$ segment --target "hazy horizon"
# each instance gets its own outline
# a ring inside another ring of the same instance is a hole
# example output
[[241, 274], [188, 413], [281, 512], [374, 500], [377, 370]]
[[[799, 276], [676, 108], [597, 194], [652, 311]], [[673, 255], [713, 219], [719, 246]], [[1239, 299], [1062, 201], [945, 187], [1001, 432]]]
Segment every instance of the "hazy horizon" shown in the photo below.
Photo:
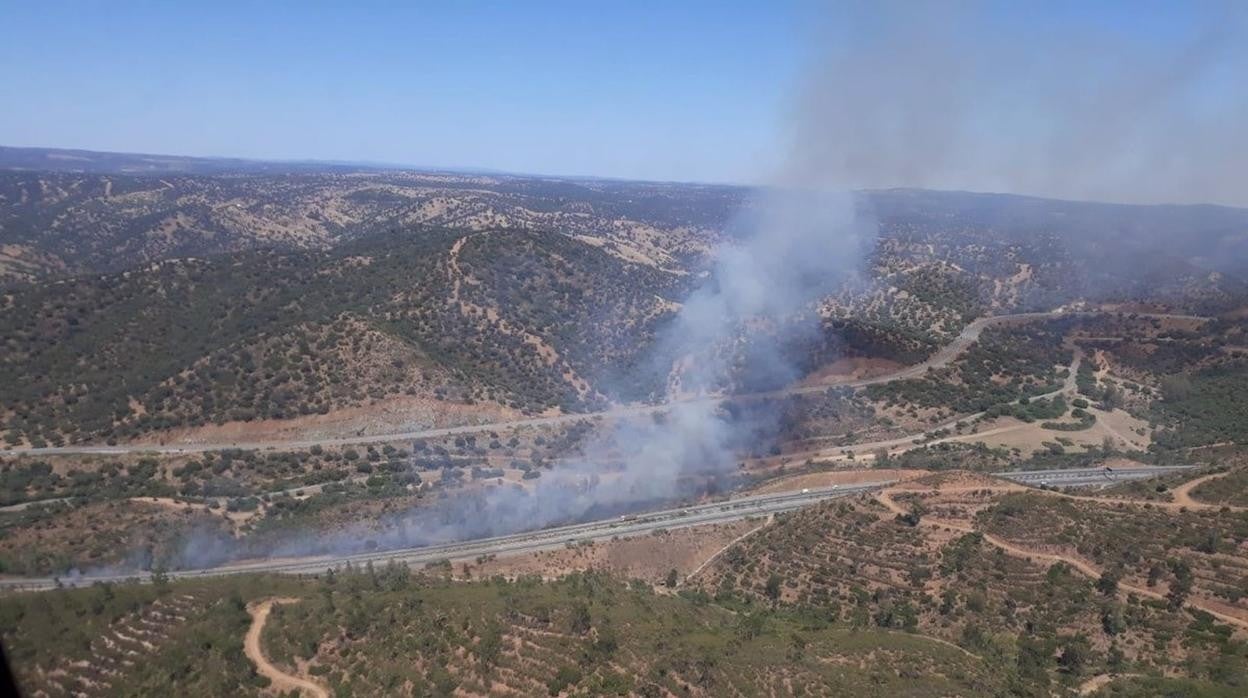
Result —
[[0, 34], [0, 59], [40, 68], [19, 73], [0, 86], [0, 139], [13, 146], [278, 162], [312, 162], [562, 177], [742, 185], [780, 184], [832, 189], [925, 188], [1127, 203], [1208, 203], [1245, 207], [1248, 141], [1237, 129], [1248, 116], [1248, 97], [1236, 78], [1248, 69], [1245, 13], [1233, 4], [1104, 3], [1091, 8], [1075, 3], [820, 3], [797, 1], [767, 7], [695, 3], [673, 7], [583, 7], [562, 2], [531, 6], [413, 7], [368, 6], [367, 11], [274, 4], [204, 8], [144, 5], [14, 7]]

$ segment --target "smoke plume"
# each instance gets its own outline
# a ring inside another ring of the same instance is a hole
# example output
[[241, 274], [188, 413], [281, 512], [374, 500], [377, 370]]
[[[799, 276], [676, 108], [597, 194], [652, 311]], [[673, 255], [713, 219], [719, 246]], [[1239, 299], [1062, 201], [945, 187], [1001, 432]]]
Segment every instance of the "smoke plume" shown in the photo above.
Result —
[[[1191, 200], [1248, 204], [1242, 183], [1248, 173], [1248, 93], [1239, 84], [1246, 73], [1242, 13], [1205, 9], [1174, 27], [1120, 31], [1091, 22], [1040, 20], [1025, 8], [950, 3], [856, 4], [841, 5], [828, 24], [827, 50], [803, 84], [787, 134], [791, 144], [771, 188], [759, 192], [728, 228], [705, 281], [685, 302], [654, 346], [651, 361], [668, 379], [668, 411], [616, 421], [584, 448], [583, 457], [546, 471], [535, 481], [449, 495], [436, 503], [391, 517], [380, 532], [365, 523], [327, 536], [298, 535], [262, 552], [280, 555], [356, 551], [368, 540], [383, 549], [491, 535], [607, 516], [731, 485], [740, 453], [767, 443], [776, 431], [765, 410], [737, 411], [700, 396], [786, 384], [802, 374], [786, 347], [821, 332], [815, 303], [858, 270], [875, 236], [875, 226], [845, 191], [860, 187], [903, 186], [966, 189], [1138, 202]], [[189, 546], [184, 565], [206, 565], [205, 545]], [[211, 548], [211, 558], [234, 554]]]
[[750, 377], [765, 376], [766, 387], [778, 387], [799, 374], [784, 350], [786, 343], [821, 332], [814, 304], [858, 269], [863, 252], [874, 238], [874, 224], [859, 215], [849, 194], [808, 191], [763, 191], [732, 225], [704, 284], [692, 293], [654, 346], [651, 361], [673, 374], [664, 412], [617, 420], [585, 446], [580, 457], [546, 471], [528, 486], [500, 485], [482, 491], [453, 493], [430, 507], [419, 507], [386, 521], [382, 532], [366, 524], [330, 535], [285, 540], [271, 553], [281, 555], [358, 551], [366, 540], [380, 548], [395, 548], [488, 536], [605, 517], [729, 487], [736, 480], [738, 455], [774, 437], [774, 419], [767, 410], [747, 411], [725, 409], [717, 396], [740, 388]]
[[1112, 12], [1088, 3], [837, 3], [820, 38], [826, 49], [806, 80], [793, 122], [790, 152], [782, 174], [785, 181], [842, 188], [911, 187], [1000, 192], [1130, 203], [1197, 202], [1248, 205], [1248, 130], [1248, 92], [1242, 85], [1248, 70], [1248, 15], [1242, 3], [1131, 3]]
[[724, 489], [735, 484], [739, 454], [764, 448], [775, 436], [774, 410], [726, 408], [717, 397], [747, 387], [780, 387], [801, 373], [786, 350], [788, 343], [818, 337], [821, 329], [814, 304], [856, 271], [876, 229], [871, 221], [859, 215], [849, 194], [808, 190], [762, 191], [730, 226], [704, 283], [690, 295], [653, 347], [650, 362], [671, 375], [664, 411], [608, 421], [579, 454], [545, 471], [536, 480], [445, 492], [435, 502], [375, 521], [363, 521], [324, 535], [303, 531], [239, 543], [206, 533], [190, 538], [170, 567], [200, 568], [243, 557], [339, 554], [410, 547], [489, 536], [612, 516]]

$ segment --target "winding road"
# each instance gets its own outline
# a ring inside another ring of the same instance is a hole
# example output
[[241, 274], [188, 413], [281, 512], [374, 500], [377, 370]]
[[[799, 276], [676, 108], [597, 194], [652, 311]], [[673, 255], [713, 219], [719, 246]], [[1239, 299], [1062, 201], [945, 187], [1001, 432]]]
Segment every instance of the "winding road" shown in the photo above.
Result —
[[[613, 520], [592, 522], [471, 541], [380, 552], [295, 559], [265, 559], [169, 573], [171, 577], [185, 578], [261, 572], [312, 574], [343, 565], [393, 561], [417, 564], [489, 554], [509, 554], [554, 548], [579, 542], [649, 533], [661, 528], [677, 528], [737, 520], [792, 510], [823, 499], [870, 491], [889, 485], [891, 481], [870, 483], [779, 494], [757, 495]], [[243, 448], [299, 449], [316, 445], [344, 445], [484, 432], [520, 426], [558, 424], [594, 417], [646, 414], [670, 409], [669, 404], [626, 406], [598, 413], [565, 415], [397, 433], [316, 440], [255, 443], [160, 445], [86, 446], [10, 449], [9, 453], [62, 454], [160, 452], [164, 453], [197, 452]], [[926, 361], [888, 374], [837, 384], [793, 387], [779, 390], [727, 396], [700, 396], [674, 402], [715, 402], [764, 399], [824, 391], [833, 387], [860, 387], [921, 376], [930, 369], [945, 366], [970, 348], [987, 326], [1064, 317], [1112, 314], [1117, 311], [1050, 312], [983, 317], [971, 323], [951, 342]], [[1106, 484], [1108, 475], [1102, 468], [1044, 473], [1001, 473], [997, 475], [1024, 483], [1047, 483], [1048, 479], [1061, 480], [1063, 485]], [[109, 575], [60, 580], [54, 577], [0, 579], [0, 589], [47, 589], [62, 583], [87, 584], [99, 581], [146, 581], [148, 573], [129, 575]], [[1175, 467], [1116, 471], [1111, 479], [1147, 477], [1180, 469]], [[1071, 390], [1081, 354], [1077, 352], [1066, 385], [1048, 396]], [[1138, 313], [1139, 317], [1208, 320], [1198, 316]], [[912, 441], [914, 435], [894, 440], [897, 446]], [[886, 445], [882, 442], [854, 448], [877, 448]]]
[[[1004, 539], [971, 526], [951, 521], [920, 517], [919, 524], [932, 527], [943, 528], [964, 533], [977, 533], [986, 542], [1012, 556], [1030, 561], [1037, 560], [1050, 563], [1064, 563], [1090, 579], [1096, 580], [1101, 577], [1102, 571], [1084, 559], [1072, 555], [1034, 550], [1022, 547]], [[1187, 604], [1211, 615], [1223, 622], [1234, 625], [1243, 630], [1248, 630], [1248, 620], [1212, 607], [1205, 600], [1187, 599]], [[1131, 594], [1165, 602], [1166, 596], [1155, 590], [1120, 581], [1117, 585], [1117, 592], [1123, 596]], [[883, 488], [876, 493], [876, 499], [893, 513], [900, 515], [909, 513], [892, 499], [892, 492]]]
[[270, 598], [249, 605], [247, 609], [252, 618], [252, 622], [246, 634], [244, 641], [245, 654], [256, 666], [258, 673], [269, 679], [271, 688], [284, 694], [290, 691], [298, 691], [316, 698], [329, 698], [329, 692], [322, 686], [307, 679], [284, 672], [270, 662], [263, 652], [262, 643], [263, 629], [274, 605], [296, 603], [300, 599], [288, 598]]
[[[886, 374], [844, 382], [789, 387], [777, 390], [727, 395], [708, 395], [680, 398], [657, 404], [624, 405], [602, 411], [529, 418], [505, 421], [388, 433], [307, 439], [218, 443], [194, 442], [166, 444], [77, 445], [45, 447], [12, 447], [0, 452], [9, 455], [54, 455], [147, 453], [164, 454], [197, 453], [227, 450], [298, 450], [319, 446], [343, 446], [483, 433], [529, 426], [543, 426], [574, 423], [585, 419], [627, 417], [663, 412], [678, 404], [719, 403], [730, 401], [743, 402], [822, 392], [831, 388], [857, 388], [923, 376], [929, 370], [947, 366], [976, 342], [984, 329], [991, 326], [1067, 317], [1085, 317], [1126, 314], [1119, 311], [1047, 311], [990, 316], [976, 319], [967, 325], [959, 335], [925, 361]], [[1207, 321], [1207, 317], [1166, 313], [1128, 313], [1137, 317]], [[913, 438], [897, 440], [901, 443]]]
[[[803, 451], [788, 452], [764, 460], [787, 460], [809, 458], [847, 453], [862, 454], [882, 449], [892, 453], [913, 446], [926, 446], [997, 434], [1030, 425], [1013, 425], [979, 432], [957, 433], [931, 439], [925, 437], [935, 432], [955, 431], [959, 424], [968, 424], [988, 415], [985, 411], [958, 416], [943, 423], [928, 428], [922, 433], [905, 435], [877, 441], [843, 445]], [[1071, 363], [1068, 368], [1068, 374], [1061, 387], [1045, 393], [1026, 397], [1030, 401], [1049, 399], [1064, 394], [1074, 394], [1076, 387], [1076, 377], [1083, 358], [1083, 351], [1076, 346]], [[1008, 404], [1022, 404], [1020, 399]]]

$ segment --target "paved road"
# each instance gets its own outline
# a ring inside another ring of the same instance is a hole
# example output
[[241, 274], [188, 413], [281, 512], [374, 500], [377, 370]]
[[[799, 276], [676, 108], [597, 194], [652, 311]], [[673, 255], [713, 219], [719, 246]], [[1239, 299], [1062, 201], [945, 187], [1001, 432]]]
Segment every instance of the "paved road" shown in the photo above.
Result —
[[1048, 485], [1065, 487], [1074, 486], [1106, 485], [1124, 481], [1135, 480], [1191, 470], [1197, 466], [1182, 465], [1184, 466], [1162, 466], [1135, 468], [1121, 468], [1114, 470], [1103, 468], [1042, 470], [1032, 471], [1015, 471], [996, 475], [1027, 485]]
[[[777, 390], [743, 394], [686, 397], [654, 405], [628, 405], [597, 412], [571, 414], [487, 423], [389, 433], [301, 440], [214, 443], [94, 445], [78, 445], [39, 448], [21, 447], [6, 449], [2, 453], [39, 455], [155, 453], [169, 454], [206, 452], [236, 449], [251, 450], [299, 450], [316, 446], [344, 446], [482, 433], [526, 426], [542, 426], [574, 423], [583, 419], [599, 417], [613, 418], [650, 414], [668, 410], [673, 404], [763, 400], [794, 395], [817, 393], [836, 387], [856, 388], [923, 376], [929, 369], [945, 367], [968, 349], [988, 326], [1058, 318], [1120, 314], [1116, 311], [1049, 311], [1002, 315], [980, 318], [968, 324], [956, 338], [925, 361], [887, 374], [848, 382], [791, 387]], [[1205, 317], [1175, 314], [1135, 313], [1140, 318], [1209, 320]]]
[[[257, 572], [278, 572], [296, 574], [312, 574], [348, 564], [383, 563], [393, 560], [416, 566], [446, 559], [467, 559], [486, 554], [511, 554], [557, 548], [577, 542], [647, 534], [659, 529], [673, 529], [738, 520], [753, 516], [763, 516], [799, 508], [825, 499], [861, 493], [890, 484], [893, 480], [828, 488], [814, 488], [796, 492], [741, 497], [719, 502], [665, 510], [606, 520], [577, 524], [484, 539], [407, 549], [303, 559], [273, 559], [231, 564], [208, 569], [170, 572], [170, 577], [191, 578]], [[55, 586], [55, 578], [26, 578], [22, 579], [0, 579], [0, 588], [37, 589]], [[146, 581], [148, 574], [111, 575], [78, 579], [77, 583], [88, 584], [97, 581], [119, 582], [136, 579]]]
[[[958, 424], [972, 424], [978, 419], [987, 415], [986, 410], [976, 413], [958, 416], [938, 425], [932, 426], [919, 433], [914, 433], [883, 440], [834, 446], [810, 450], [784, 453], [764, 460], [787, 460], [820, 457], [845, 453], [863, 454], [883, 449], [890, 453], [907, 450], [912, 447], [935, 445], [952, 441], [966, 440], [990, 435], [997, 430], [979, 432], [957, 433], [933, 439], [927, 439], [925, 435], [943, 431], [956, 432]], [[1072, 363], [1067, 368], [1068, 374], [1061, 387], [1055, 390], [1028, 397], [1029, 401], [1048, 399], [1064, 394], [1074, 395], [1076, 389], [1077, 373], [1083, 359], [1083, 350], [1076, 346], [1073, 351]], [[1008, 404], [1022, 404], [1020, 399]]]
[[[958, 434], [927, 441], [923, 434], [944, 430], [953, 430], [957, 424], [971, 422], [987, 413], [981, 412], [955, 418], [943, 424], [933, 426], [921, 433], [906, 435], [885, 440], [788, 453], [764, 460], [786, 460], [820, 456], [845, 452], [866, 453], [884, 448], [892, 452], [916, 445], [931, 445], [964, 438], [989, 435], [990, 432]], [[1068, 369], [1068, 375], [1063, 386], [1057, 390], [1031, 397], [1032, 400], [1051, 398], [1064, 392], [1073, 393], [1075, 386], [1075, 377], [1082, 358], [1082, 351], [1076, 346], [1074, 357]], [[71, 501], [74, 497], [57, 497], [23, 502], [0, 507], [0, 513], [21, 511], [35, 505], [50, 504], [58, 502]], [[255, 495], [261, 497], [300, 493], [311, 494], [320, 492], [327, 483], [320, 483], [312, 485], [301, 485]], [[359, 476], [336, 482], [363, 482], [367, 477]], [[864, 385], [874, 381], [881, 381], [880, 377], [859, 382]], [[964, 336], [978, 337], [978, 330], [970, 335], [964, 331]], [[804, 393], [811, 388], [798, 388]], [[222, 504], [226, 498], [217, 498]], [[660, 406], [652, 409], [664, 409]], [[819, 386], [818, 390], [827, 389]]]
[[[481, 555], [499, 555], [555, 549], [571, 544], [647, 534], [660, 529], [676, 529], [770, 515], [800, 508], [824, 500], [867, 492], [892, 484], [895, 480], [882, 481], [824, 488], [812, 488], [794, 492], [745, 496], [711, 503], [476, 540], [406, 549], [313, 558], [287, 559], [279, 558], [228, 564], [212, 568], [169, 572], [172, 578], [197, 578], [249, 573], [315, 574], [346, 565], [383, 564], [393, 560], [417, 567], [435, 561], [471, 559]], [[1169, 466], [1115, 470], [1111, 474], [1102, 468], [1043, 471], [1009, 471], [995, 474], [1000, 477], [1027, 484], [1048, 484], [1068, 486], [1083, 486], [1150, 477], [1186, 469], [1193, 466]], [[0, 579], [0, 590], [36, 590], [54, 588], [57, 583], [56, 577]], [[148, 573], [83, 577], [65, 582], [79, 585], [101, 582], [149, 581]]]

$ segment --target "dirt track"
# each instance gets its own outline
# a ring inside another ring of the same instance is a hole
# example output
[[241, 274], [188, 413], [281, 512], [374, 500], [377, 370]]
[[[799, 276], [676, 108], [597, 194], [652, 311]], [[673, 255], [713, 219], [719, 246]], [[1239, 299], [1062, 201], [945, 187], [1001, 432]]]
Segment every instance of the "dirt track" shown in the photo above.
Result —
[[[1218, 505], [1212, 504], [1195, 500], [1190, 495], [1191, 491], [1202, 484], [1207, 481], [1225, 476], [1228, 473], [1214, 473], [1191, 480], [1175, 488], [1171, 492], [1175, 503], [1181, 506], [1192, 508], [1222, 508]], [[1233, 510], [1241, 509], [1238, 507], [1227, 507]]]
[[319, 698], [329, 698], [329, 692], [322, 686], [304, 678], [286, 673], [271, 663], [264, 654], [261, 642], [262, 632], [274, 604], [298, 603], [299, 599], [287, 598], [271, 598], [258, 602], [254, 602], [247, 607], [252, 617], [252, 622], [245, 637], [244, 646], [246, 656], [256, 665], [258, 673], [271, 680], [271, 690], [282, 693], [296, 691]]
[[[1125, 505], [1172, 511], [1192, 510], [1235, 511], [1246, 511], [1246, 508], [1202, 502], [1191, 498], [1187, 493], [1193, 488], [1206, 481], [1226, 474], [1224, 473], [1216, 473], [1191, 480], [1172, 491], [1176, 501], [1159, 501], [1136, 499], [1125, 497], [1110, 497], [1076, 494], [1066, 492], [1047, 490], [1031, 490], [1051, 496], [1112, 506]], [[1026, 489], [1018, 486], [1005, 485], [989, 487], [968, 487], [967, 490], [978, 490], [993, 489], [1008, 491]], [[960, 488], [943, 488], [944, 492], [956, 491]]]
[[685, 578], [683, 583], [686, 584], [691, 580], [695, 578], [714, 561], [731, 548], [769, 525], [774, 517], [769, 517], [761, 524], [753, 528], [732, 540], [704, 560], [690, 573]]
[[[1002, 539], [968, 525], [922, 517], [919, 523], [923, 525], [949, 529], [965, 533], [979, 533], [984, 541], [1000, 549], [1008, 554], [1022, 559], [1064, 563], [1086, 576], [1095, 580], [1100, 578], [1102, 571], [1080, 558], [1058, 553], [1041, 552], [1020, 547]], [[1248, 620], [1216, 610], [1199, 600], [1188, 599], [1185, 604], [1205, 612], [1224, 622], [1235, 626], [1243, 630], [1248, 630]], [[1150, 589], [1133, 585], [1123, 582], [1118, 582], [1119, 593], [1127, 593], [1158, 600], [1166, 600], [1165, 595]], [[876, 494], [876, 499], [890, 511], [899, 515], [909, 513], [892, 499], [893, 489], [883, 489]]]
[[[744, 394], [691, 396], [659, 404], [638, 404], [617, 406], [601, 412], [574, 413], [459, 426], [389, 433], [313, 439], [294, 439], [264, 442], [207, 443], [187, 441], [180, 443], [139, 443], [114, 446], [86, 445], [35, 448], [25, 447], [6, 449], [6, 453], [45, 454], [112, 454], [145, 452], [168, 453], [192, 453], [233, 449], [256, 450], [296, 450], [315, 446], [336, 446], [391, 442], [403, 440], [480, 433], [519, 427], [571, 423], [596, 417], [614, 418], [644, 415], [667, 411], [675, 404], [686, 403], [765, 400], [793, 395], [817, 393], [835, 387], [856, 388], [923, 376], [929, 369], [944, 367], [970, 348], [978, 339], [984, 329], [994, 325], [1020, 323], [1064, 317], [1076, 317], [1114, 314], [1114, 311], [1051, 311], [982, 317], [969, 323], [956, 338], [925, 361], [887, 374], [845, 382], [790, 387], [777, 390]], [[1204, 317], [1173, 314], [1137, 313], [1141, 317], [1208, 320]], [[873, 448], [883, 444], [860, 445]], [[911, 439], [900, 439], [897, 446]], [[1073, 384], [1073, 374], [1068, 382]]]
[[1079, 695], [1091, 695], [1101, 688], [1118, 679], [1138, 676], [1142, 675], [1132, 673], [1120, 674], [1110, 673], [1108, 674], [1099, 674], [1088, 679], [1081, 684], [1078, 689]]

